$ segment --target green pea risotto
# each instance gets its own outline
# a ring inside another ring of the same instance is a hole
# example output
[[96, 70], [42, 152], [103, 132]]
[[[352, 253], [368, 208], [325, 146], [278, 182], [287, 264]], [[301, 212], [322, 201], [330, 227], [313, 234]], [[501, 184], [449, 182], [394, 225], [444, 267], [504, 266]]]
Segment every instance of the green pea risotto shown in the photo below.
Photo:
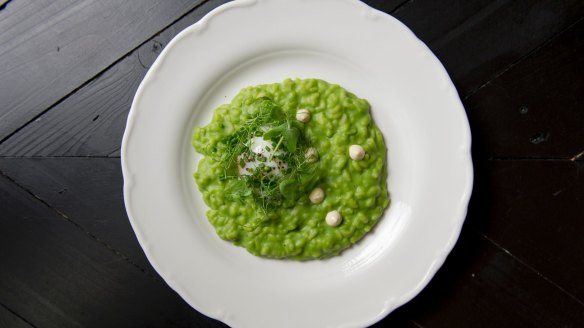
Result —
[[194, 148], [204, 155], [194, 177], [208, 207], [207, 217], [221, 238], [244, 247], [252, 254], [269, 258], [305, 260], [326, 258], [336, 255], [361, 239], [378, 221], [389, 202], [387, 187], [386, 147], [381, 133], [372, 120], [369, 103], [338, 86], [316, 79], [289, 79], [279, 83], [255, 86], [242, 89], [229, 104], [222, 105], [215, 109], [212, 121], [207, 126], [195, 128], [192, 140]]

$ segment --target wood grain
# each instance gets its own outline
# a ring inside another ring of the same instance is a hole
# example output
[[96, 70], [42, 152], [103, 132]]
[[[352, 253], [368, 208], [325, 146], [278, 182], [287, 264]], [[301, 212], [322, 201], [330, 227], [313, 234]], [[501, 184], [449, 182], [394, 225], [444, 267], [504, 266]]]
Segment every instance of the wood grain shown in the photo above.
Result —
[[530, 56], [513, 67], [497, 78], [492, 80], [464, 102], [468, 115], [473, 136], [474, 157], [480, 156], [484, 158], [506, 158], [510, 157], [541, 158], [560, 158], [569, 159], [579, 157], [584, 151], [584, 80], [582, 76], [584, 69], [584, 20], [580, 20], [577, 24], [554, 39]]
[[427, 0], [420, 0], [407, 4], [394, 15], [411, 28], [422, 41], [427, 42], [430, 48], [442, 62], [453, 80], [463, 98], [474, 92], [480, 87], [503, 72], [539, 47], [552, 37], [569, 27], [584, 16], [584, 2], [576, 0], [565, 1], [547, 0], [536, 1], [522, 0], [471, 1], [451, 0], [441, 1]]
[[140, 247], [127, 218], [123, 200], [123, 181], [119, 159], [97, 158], [90, 159], [86, 158], [0, 158], [0, 170], [44, 201], [50, 204], [56, 210], [65, 215], [82, 229], [104, 243], [142, 269], [154, 274], [154, 272]]
[[4, 304], [37, 327], [194, 327], [220, 327], [224, 325], [203, 316], [193, 310], [162, 282], [154, 279], [127, 262], [121, 257], [70, 222], [65, 216], [46, 206], [26, 191], [18, 187], [4, 176], [0, 174], [0, 261], [2, 265], [0, 272], [0, 303]]
[[173, 1], [155, 0], [144, 0], [137, 2], [118, 0], [57, 0], [53, 1], [16, 1], [0, 11], [0, 140], [5, 138], [21, 126], [90, 79], [149, 38], [199, 4], [203, 0], [177, 0]]
[[107, 156], [119, 149], [126, 122], [127, 115], [134, 95], [147, 70], [170, 40], [183, 29], [195, 23], [211, 10], [228, 1], [222, 0], [213, 0], [205, 3], [140, 47], [51, 110], [28, 125], [18, 133], [0, 145], [0, 154], [12, 156]]
[[463, 30], [470, 27], [469, 21], [477, 21], [477, 17], [484, 17], [486, 13], [490, 13], [492, 7], [497, 5], [497, 1], [489, 0], [478, 0], [470, 1], [448, 0], [437, 1], [425, 0], [418, 0], [405, 2], [393, 15], [409, 27], [416, 35], [416, 36], [429, 45], [436, 42], [441, 37], [456, 30]]
[[466, 227], [453, 251], [431, 282], [416, 298], [394, 312], [374, 327], [393, 327], [394, 322], [399, 327], [407, 327], [411, 321], [422, 327], [442, 328], [465, 327], [489, 328], [496, 327], [522, 327], [531, 328], [578, 327], [584, 320], [584, 308], [582, 304], [568, 296], [551, 283], [542, 278], [537, 272], [526, 266], [504, 250], [491, 243], [471, 228]]
[[[29, 324], [21, 318], [14, 314], [1, 304], [0, 305], [0, 327], [3, 328], [35, 328]], [[1, 5], [1, 0], [0, 3]]]
[[520, 160], [506, 160], [504, 161], [492, 161], [485, 165], [480, 165], [475, 172], [476, 181], [471, 208], [467, 221], [482, 234], [535, 270], [544, 278], [552, 282], [559, 288], [584, 305], [584, 265], [584, 244], [581, 239], [584, 234], [584, 163], [580, 161]]

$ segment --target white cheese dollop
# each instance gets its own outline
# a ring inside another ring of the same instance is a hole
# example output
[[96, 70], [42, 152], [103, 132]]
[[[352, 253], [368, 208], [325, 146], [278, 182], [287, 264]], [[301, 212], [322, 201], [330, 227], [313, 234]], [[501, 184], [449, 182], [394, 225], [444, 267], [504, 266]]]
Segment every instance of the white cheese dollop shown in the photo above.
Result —
[[327, 214], [325, 219], [326, 223], [330, 226], [335, 227], [341, 224], [342, 220], [342, 218], [341, 214], [337, 211], [336, 210], [328, 213]]
[[310, 147], [305, 152], [305, 157], [308, 163], [313, 163], [319, 160], [319, 154], [316, 148]]
[[310, 193], [309, 197], [310, 201], [314, 204], [319, 204], [324, 200], [325, 196], [323, 189], [317, 187]]
[[310, 112], [306, 109], [301, 109], [296, 112], [296, 119], [299, 121], [303, 123], [308, 123], [310, 120], [311, 116]]
[[[262, 164], [269, 168], [268, 174], [281, 175], [283, 170], [287, 169], [288, 167], [287, 163], [277, 158], [277, 157], [285, 153], [280, 149], [274, 153], [273, 141], [265, 140], [261, 137], [253, 137], [250, 141], [249, 148], [251, 152], [265, 158], [265, 161], [255, 160], [248, 160], [249, 156], [245, 156], [248, 154], [243, 153], [237, 157], [239, 176], [248, 175], [252, 175], [251, 171], [253, 172], [256, 168]], [[243, 159], [244, 166], [240, 166]]]
[[250, 145], [250, 149], [253, 153], [264, 156], [269, 158], [272, 155], [273, 151], [272, 141], [270, 140], [264, 140], [263, 137], [253, 137], [251, 140]]
[[363, 159], [365, 155], [365, 151], [362, 146], [358, 145], [351, 145], [349, 148], [349, 154], [352, 160], [361, 160]]

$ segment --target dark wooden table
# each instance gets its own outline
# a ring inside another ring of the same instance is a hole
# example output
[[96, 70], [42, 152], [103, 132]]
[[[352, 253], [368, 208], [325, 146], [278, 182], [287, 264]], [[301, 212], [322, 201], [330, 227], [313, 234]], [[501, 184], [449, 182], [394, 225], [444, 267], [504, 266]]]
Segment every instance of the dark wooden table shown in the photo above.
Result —
[[[221, 0], [1, 0], [0, 15], [0, 327], [217, 327], [223, 325], [196, 312], [174, 293], [149, 265], [131, 229], [123, 206], [120, 143], [132, 97], [150, 65], [173, 36], [225, 1]], [[367, 3], [400, 19], [428, 44], [448, 70], [464, 103], [472, 128], [475, 185], [467, 219], [457, 245], [429, 286], [416, 299], [387, 316], [378, 326], [407, 327], [584, 327], [584, 2], [580, 0], [371, 0]]]

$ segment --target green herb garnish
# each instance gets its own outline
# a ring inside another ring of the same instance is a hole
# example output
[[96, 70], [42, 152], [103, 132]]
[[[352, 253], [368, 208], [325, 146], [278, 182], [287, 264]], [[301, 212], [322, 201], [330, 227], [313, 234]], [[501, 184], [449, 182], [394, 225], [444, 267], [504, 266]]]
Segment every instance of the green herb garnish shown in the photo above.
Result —
[[[316, 164], [307, 162], [304, 153], [310, 144], [303, 134], [304, 126], [293, 117], [285, 113], [272, 99], [263, 97], [253, 100], [244, 111], [245, 119], [238, 129], [218, 142], [215, 158], [220, 164], [223, 170], [223, 178], [226, 182], [226, 189], [231, 199], [244, 202], [251, 197], [254, 201], [265, 214], [269, 208], [280, 206], [293, 206], [298, 197], [314, 185]], [[262, 154], [253, 153], [250, 148], [253, 137], [260, 137], [271, 142], [270, 146], [265, 147], [270, 154], [268, 158]], [[247, 167], [247, 174], [239, 175], [239, 168], [244, 168], [247, 162], [259, 163], [253, 168]]]

